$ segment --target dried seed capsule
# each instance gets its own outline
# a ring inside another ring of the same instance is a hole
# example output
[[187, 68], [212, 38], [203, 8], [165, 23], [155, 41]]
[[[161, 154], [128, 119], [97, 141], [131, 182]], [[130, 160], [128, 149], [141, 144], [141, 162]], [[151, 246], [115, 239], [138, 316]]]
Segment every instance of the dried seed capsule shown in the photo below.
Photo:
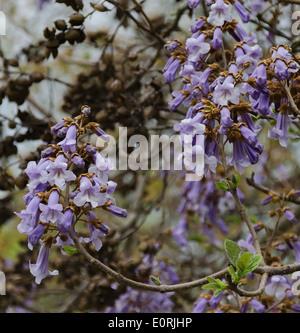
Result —
[[42, 81], [45, 77], [43, 73], [38, 72], [34, 72], [30, 74], [31, 81], [37, 83]]
[[63, 31], [67, 29], [67, 25], [66, 21], [62, 19], [59, 19], [54, 22], [55, 26], [58, 30]]
[[75, 41], [80, 38], [80, 31], [77, 29], [70, 28], [66, 33], [65, 36], [66, 40], [70, 42]]
[[75, 13], [73, 14], [72, 14], [69, 20], [69, 23], [73, 26], [79, 26], [83, 24], [81, 23], [83, 23], [85, 19], [84, 15], [83, 15], [79, 13]]

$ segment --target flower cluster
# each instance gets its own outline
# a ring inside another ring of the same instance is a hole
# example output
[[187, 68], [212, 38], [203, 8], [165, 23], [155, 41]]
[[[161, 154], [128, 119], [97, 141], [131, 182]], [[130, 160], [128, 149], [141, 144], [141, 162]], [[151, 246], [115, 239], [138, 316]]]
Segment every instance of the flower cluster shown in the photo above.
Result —
[[[201, 124], [206, 126], [202, 133], [205, 137], [205, 169], [215, 172], [216, 161], [220, 161], [219, 150], [220, 144], [232, 147], [232, 156], [227, 162], [241, 174], [248, 165], [257, 163], [264, 147], [259, 142], [257, 136], [262, 127], [254, 123], [259, 119], [265, 119], [276, 122], [276, 126], [269, 131], [269, 137], [278, 140], [282, 146], [286, 146], [290, 137], [295, 137], [288, 134], [289, 125], [296, 119], [300, 102], [298, 97], [292, 102], [292, 96], [298, 96], [300, 87], [296, 79], [300, 67], [297, 59], [285, 44], [272, 49], [272, 55], [270, 59], [262, 60], [262, 50], [256, 42], [256, 37], [253, 33], [250, 37], [239, 22], [232, 18], [230, 2], [245, 24], [250, 20], [249, 14], [244, 8], [239, 1], [229, 1], [217, 0], [206, 2], [211, 9], [208, 17], [199, 17], [191, 27], [192, 36], [184, 43], [178, 40], [174, 40], [165, 45], [172, 55], [164, 69], [164, 77], [169, 84], [174, 81], [178, 72], [182, 79], [183, 86], [181, 90], [172, 92], [175, 98], [169, 104], [170, 111], [175, 111], [181, 104], [188, 109], [185, 121], [193, 122], [197, 127]], [[225, 50], [223, 42], [225, 34], [231, 35], [236, 42], [232, 51]], [[190, 1], [191, 8], [195, 8], [201, 1]], [[186, 134], [186, 127], [177, 125], [175, 129], [181, 132], [184, 128]]]
[[100, 238], [108, 233], [109, 229], [96, 214], [95, 209], [101, 208], [118, 217], [127, 217], [126, 210], [115, 205], [113, 194], [117, 184], [107, 179], [113, 165], [110, 161], [102, 156], [97, 147], [90, 143], [83, 140], [88, 133], [95, 133], [105, 141], [109, 141], [109, 135], [102, 131], [97, 123], [86, 122], [91, 111], [88, 106], [83, 106], [81, 114], [74, 119], [70, 118], [65, 118], [51, 128], [52, 134], [57, 136], [59, 142], [49, 144], [47, 148], [41, 152], [41, 160], [37, 163], [33, 161], [29, 162], [25, 171], [29, 179], [28, 187], [29, 191], [24, 197], [26, 208], [16, 215], [22, 219], [18, 227], [19, 232], [28, 235], [28, 247], [32, 250], [38, 243], [42, 244], [36, 264], [30, 264], [30, 271], [36, 278], [36, 283], [40, 283], [43, 278], [50, 274], [55, 275], [58, 271], [50, 272], [48, 268], [49, 254], [52, 245], [63, 246], [72, 246], [74, 243], [69, 233], [71, 229], [75, 230], [75, 225], [82, 220], [89, 226], [90, 237], [80, 238], [81, 242], [92, 242], [96, 250], [100, 249], [102, 245]]
[[[198, 17], [190, 28], [192, 35], [184, 42], [177, 39], [169, 42], [165, 47], [172, 54], [163, 71], [166, 82], [172, 83], [179, 73], [181, 80], [181, 89], [173, 92], [174, 99], [169, 103], [169, 108], [173, 113], [180, 107], [187, 109], [186, 118], [174, 126], [174, 130], [181, 134], [200, 135], [204, 137], [204, 151], [194, 142], [193, 156], [199, 151], [203, 153], [205, 166], [203, 179], [198, 182], [188, 182], [184, 184], [182, 205], [179, 210], [182, 216], [172, 235], [181, 246], [187, 245], [189, 215], [196, 211], [202, 224], [202, 231], [207, 235], [210, 242], [217, 245], [212, 226], [226, 234], [228, 228], [221, 217], [230, 211], [230, 203], [234, 201], [229, 192], [216, 190], [214, 174], [218, 172], [218, 163], [224, 164], [222, 153], [226, 152], [226, 163], [240, 174], [250, 165], [257, 164], [263, 152], [264, 148], [258, 137], [263, 125], [268, 127], [268, 138], [277, 140], [282, 147], [287, 147], [290, 139], [299, 138], [291, 133], [291, 125], [298, 122], [300, 113], [299, 57], [293, 54], [291, 48], [283, 44], [271, 48], [269, 59], [263, 59], [263, 53], [255, 34], [249, 35], [241, 24], [233, 18], [233, 11], [237, 13], [243, 23], [249, 23], [251, 16], [239, 1], [214, 0], [205, 2], [209, 12], [208, 17]], [[286, 296], [289, 298], [288, 308], [298, 311], [298, 307], [293, 301], [294, 296], [288, 291], [292, 283], [284, 276], [271, 276], [267, 282], [264, 299], [244, 298], [240, 297], [241, 312], [246, 312], [250, 306], [254, 311], [263, 312], [269, 307], [274, 307], [275, 312], [279, 309], [274, 304]], [[228, 304], [219, 303], [224, 295], [228, 300], [233, 296], [225, 291], [216, 297], [209, 294], [202, 294], [195, 304], [194, 312], [202, 312], [210, 306], [212, 312], [229, 312]], [[270, 246], [279, 251], [293, 250], [296, 261], [300, 258], [299, 238], [294, 234], [287, 234]], [[285, 206], [280, 209], [280, 214], [293, 223], [297, 221], [289, 207]], [[255, 253], [251, 235], [245, 240], [240, 240], [239, 244], [251, 253]], [[252, 14], [258, 13], [264, 6], [264, 1], [258, 0], [251, 3]], [[189, 0], [189, 6], [194, 10], [203, 0]], [[231, 35], [234, 41], [233, 47], [229, 50], [225, 43]], [[262, 204], [270, 203], [275, 198], [269, 195]], [[268, 264], [276, 264], [274, 256]], [[243, 194], [237, 189], [240, 199], [243, 200]]]

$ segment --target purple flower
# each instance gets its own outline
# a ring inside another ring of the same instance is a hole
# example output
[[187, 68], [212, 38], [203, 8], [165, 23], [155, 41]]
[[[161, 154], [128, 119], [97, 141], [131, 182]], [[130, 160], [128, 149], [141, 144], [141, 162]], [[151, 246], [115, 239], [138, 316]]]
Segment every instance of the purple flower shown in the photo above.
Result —
[[262, 200], [261, 203], [263, 205], [265, 205], [271, 202], [272, 200], [272, 196], [268, 196]]
[[69, 152], [74, 153], [76, 152], [77, 134], [77, 129], [76, 125], [72, 125], [68, 128], [65, 139], [59, 142], [58, 145], [60, 145], [65, 152]]
[[176, 227], [176, 228], [173, 229], [172, 234], [172, 235], [177, 243], [181, 246], [183, 247], [187, 245], [187, 223], [186, 218], [181, 218], [180, 221]]
[[61, 231], [64, 234], [68, 234], [70, 230], [71, 226], [73, 226], [75, 219], [74, 213], [72, 209], [68, 208], [64, 213], [64, 217], [63, 218], [58, 220], [57, 222], [57, 226]]
[[203, 313], [206, 307], [208, 302], [206, 298], [200, 297], [196, 302], [193, 310], [192, 313]]
[[43, 279], [49, 275], [58, 275], [58, 271], [56, 270], [51, 272], [48, 267], [50, 248], [51, 247], [45, 246], [44, 243], [41, 247], [37, 260], [37, 264], [32, 264], [29, 262], [30, 271], [32, 275], [36, 277], [34, 281], [38, 284], [40, 284], [42, 280]]
[[179, 123], [174, 125], [174, 130], [176, 131], [180, 131], [182, 135], [183, 134], [190, 135], [199, 134], [203, 134], [205, 131], [205, 125], [200, 123], [201, 119], [202, 121], [203, 116], [201, 113], [197, 113], [195, 117], [186, 119], [184, 119]]
[[25, 210], [22, 210], [21, 213], [15, 213], [18, 217], [22, 219], [21, 223], [17, 226], [17, 228], [20, 233], [27, 234], [31, 233], [34, 230], [38, 223], [39, 217], [38, 210], [40, 202], [40, 197], [37, 195], [32, 198]]
[[163, 71], [164, 79], [165, 77], [166, 82], [170, 83], [174, 81], [178, 70], [180, 66], [180, 59], [171, 57], [169, 61], [167, 63]]
[[189, 7], [193, 9], [197, 7], [201, 2], [203, 0], [189, 0]]
[[280, 145], [283, 147], [287, 147], [289, 140], [289, 138], [295, 138], [298, 136], [293, 136], [288, 134], [288, 128], [291, 122], [292, 122], [289, 116], [286, 112], [280, 112], [277, 117], [276, 126], [271, 130], [269, 130], [268, 134], [269, 138], [279, 140]]
[[73, 156], [72, 160], [75, 166], [79, 168], [83, 168], [85, 166], [85, 162], [84, 162], [83, 158], [79, 157], [81, 156], [76, 155], [74, 156]]
[[185, 97], [183, 93], [180, 92], [182, 91], [175, 91], [171, 94], [176, 98], [172, 99], [174, 100], [168, 104], [170, 111], [174, 111], [181, 105], [184, 100]]
[[276, 74], [280, 80], [284, 80], [289, 78], [290, 74], [286, 62], [281, 59], [277, 58], [274, 61], [274, 69]]
[[268, 90], [266, 89], [261, 89], [257, 88], [259, 89], [251, 89], [249, 92], [251, 96], [255, 101], [252, 101], [252, 107], [254, 110], [258, 110], [263, 116], [268, 116], [266, 115], [272, 116], [271, 112], [270, 111], [270, 94]]
[[285, 276], [284, 276], [275, 275], [270, 278], [269, 279], [265, 289], [265, 292], [267, 295], [276, 297], [278, 300], [282, 300], [285, 296], [286, 290], [290, 288], [290, 284], [288, 280]]
[[225, 135], [226, 135], [227, 131], [228, 128], [232, 125], [233, 121], [231, 117], [231, 115], [229, 109], [226, 107], [222, 107], [221, 110], [221, 126], [219, 130], [219, 133]]
[[222, 292], [217, 296], [213, 295], [209, 301], [210, 302], [208, 302], [212, 309], [216, 309], [218, 306], [221, 300], [224, 295], [224, 292]]
[[188, 57], [188, 60], [192, 62], [196, 62], [200, 60], [201, 56], [208, 53], [210, 49], [211, 48], [209, 43], [205, 42], [205, 34], [201, 34], [197, 37], [191, 37], [187, 39], [186, 44], [187, 51], [190, 53]]
[[263, 10], [265, 2], [263, 1], [265, 0], [252, 0], [251, 5], [251, 11], [253, 15], [255, 15]]
[[225, 4], [223, 0], [216, 0], [216, 1], [211, 7], [211, 11], [209, 16], [207, 20], [207, 22], [215, 26], [222, 26], [225, 22], [226, 21], [230, 22], [232, 21], [232, 17], [230, 13], [230, 6], [226, 4]]
[[239, 87], [234, 85], [234, 80], [232, 75], [229, 75], [224, 81], [223, 83], [219, 83], [215, 88], [213, 95], [213, 101], [215, 104], [222, 105], [227, 105], [228, 101], [234, 104], [238, 104], [239, 102], [240, 96], [240, 92]]
[[28, 236], [28, 248], [31, 250], [33, 250], [33, 246], [34, 246], [38, 243], [44, 232], [45, 228], [46, 227], [42, 224], [39, 224]]
[[100, 137], [103, 141], [108, 142], [110, 141], [110, 136], [104, 131], [99, 127], [96, 127], [95, 130], [95, 134]]
[[104, 182], [106, 182], [108, 178], [108, 174], [114, 169], [114, 164], [108, 159], [110, 158], [104, 158], [100, 153], [96, 152], [93, 157], [94, 157], [94, 159], [95, 165], [92, 165], [88, 170], [89, 172], [93, 172], [99, 178]]
[[59, 122], [55, 125], [51, 127], [51, 133], [54, 134], [58, 134], [58, 131], [63, 128], [66, 122], [63, 120]]
[[29, 191], [33, 191], [39, 186], [42, 184], [46, 184], [48, 179], [48, 174], [46, 170], [47, 165], [51, 162], [50, 161], [45, 159], [41, 159], [37, 165], [35, 161], [30, 161], [27, 166], [27, 167], [24, 171], [28, 176], [30, 180], [28, 184]]
[[289, 208], [286, 208], [284, 211], [284, 213], [286, 217], [290, 222], [295, 223], [297, 222], [297, 219], [296, 218]]
[[112, 214], [119, 217], [125, 218], [127, 217], [127, 213], [126, 209], [123, 209], [114, 205], [110, 204], [104, 206], [105, 210], [109, 211]]
[[267, 83], [267, 73], [266, 66], [262, 63], [261, 62], [253, 72], [251, 76], [251, 77], [256, 79], [256, 83], [261, 87], [266, 87]]
[[250, 15], [245, 9], [239, 1], [235, 0], [233, 3], [233, 6], [234, 8], [237, 12], [241, 18], [244, 23], [248, 23], [250, 20]]
[[257, 164], [259, 157], [263, 150], [263, 146], [259, 143], [255, 133], [246, 127], [242, 125], [239, 129], [243, 139], [236, 139], [233, 143], [233, 156], [229, 163], [231, 165], [233, 165], [238, 172], [243, 173], [245, 167], [250, 164]]
[[239, 239], [238, 244], [244, 251], [249, 252], [253, 254], [257, 253], [256, 252], [255, 249], [253, 245], [253, 240], [251, 234], [249, 234], [245, 242], [245, 240], [240, 240]]
[[266, 307], [260, 302], [259, 301], [252, 298], [250, 301], [251, 304], [254, 309], [259, 313], [264, 313], [266, 309]]
[[76, 175], [71, 171], [67, 170], [68, 166], [67, 162], [69, 161], [64, 157], [64, 154], [59, 154], [56, 158], [54, 162], [50, 161], [49, 165], [47, 167], [47, 171], [49, 171], [48, 177], [48, 181], [51, 186], [55, 185], [59, 187], [62, 190], [64, 190], [67, 182], [73, 181], [76, 179]]
[[216, 27], [214, 31], [213, 40], [212, 38], [211, 44], [213, 47], [213, 48], [218, 50], [221, 49], [223, 41], [222, 43], [222, 29], [220, 27]]
[[298, 238], [295, 237], [295, 239], [293, 239], [293, 243], [292, 243], [294, 251], [295, 259], [296, 262], [300, 262], [300, 243], [298, 239]]
[[244, 41], [248, 43], [255, 43], [257, 42], [257, 38], [255, 34], [253, 33], [252, 32], [250, 37], [247, 32], [245, 30], [240, 23], [237, 23], [236, 26], [235, 31], [231, 33], [234, 38], [238, 41]]
[[98, 152], [97, 148], [92, 146], [88, 144], [85, 148], [88, 154], [93, 155], [97, 153]]
[[107, 198], [107, 194], [105, 193], [100, 193], [100, 187], [99, 183], [95, 182], [94, 181], [94, 185], [87, 177], [83, 176], [80, 181], [80, 190], [78, 194], [74, 197], [74, 203], [79, 207], [83, 206], [86, 202], [91, 204], [93, 208], [95, 208], [99, 206], [103, 206], [105, 203]]
[[200, 31], [205, 22], [205, 19], [203, 18], [199, 18], [201, 19], [197, 19], [191, 26], [191, 28], [190, 28], [192, 33], [195, 33], [199, 31], [199, 29]]
[[[98, 223], [97, 228], [94, 223], [89, 223], [90, 234], [90, 238], [81, 238], [80, 241], [83, 241], [87, 243], [92, 242], [92, 243], [95, 247], [95, 248], [98, 252], [102, 246], [102, 243], [99, 237], [101, 236], [105, 236], [109, 232], [109, 228], [105, 225], [101, 223]], [[98, 219], [94, 212], [90, 210], [87, 215], [87, 220], [90, 221], [94, 219]]]
[[[179, 44], [178, 41], [174, 40], [175, 41], [168, 42], [165, 46], [166, 49], [170, 52], [171, 52], [175, 51]], [[171, 58], [168, 60], [171, 61]]]
[[39, 207], [41, 211], [40, 218], [41, 221], [46, 222], [51, 222], [53, 223], [60, 219], [63, 219], [64, 216], [62, 212], [63, 207], [59, 202], [59, 194], [57, 190], [52, 190], [49, 196], [47, 205], [40, 203]]
[[53, 151], [54, 151], [54, 148], [53, 147], [49, 147], [47, 148], [41, 152], [41, 156], [42, 158], [46, 158], [51, 156]]
[[91, 108], [90, 107], [85, 105], [86, 106], [82, 106], [81, 111], [83, 114], [87, 115], [87, 116], [91, 114]]

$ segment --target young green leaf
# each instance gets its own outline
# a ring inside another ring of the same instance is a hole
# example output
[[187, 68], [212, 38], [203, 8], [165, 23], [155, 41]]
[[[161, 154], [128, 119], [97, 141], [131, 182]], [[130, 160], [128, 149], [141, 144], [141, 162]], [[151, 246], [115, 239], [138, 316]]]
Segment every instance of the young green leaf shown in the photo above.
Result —
[[233, 267], [234, 266], [230, 266], [228, 269], [228, 271], [232, 278], [233, 282], [233, 283], [238, 284], [240, 283], [240, 278], [239, 276], [235, 271]]
[[217, 189], [223, 191], [228, 191], [229, 189], [227, 183], [224, 181], [220, 181], [222, 182], [216, 182], [215, 184]]
[[237, 274], [240, 278], [246, 275], [247, 269], [250, 261], [251, 255], [252, 257], [251, 253], [247, 252], [248, 253], [245, 253], [241, 256], [240, 256], [236, 262]]
[[223, 291], [225, 290], [221, 289], [216, 289], [214, 295], [215, 293], [215, 297], [216, 297]]
[[151, 275], [150, 278], [151, 281], [155, 284], [159, 286], [162, 284], [162, 283], [159, 278], [160, 277], [158, 277]]
[[78, 253], [78, 250], [75, 248], [71, 246], [64, 246], [62, 247], [65, 253], [69, 255], [73, 255]]
[[218, 284], [216, 283], [209, 283], [204, 285], [203, 284], [202, 289], [211, 290], [216, 290], [220, 288]]
[[239, 257], [243, 255], [244, 253], [244, 251], [240, 248], [238, 244], [230, 240], [226, 239], [224, 243], [225, 251], [228, 258], [232, 264], [236, 267], [236, 263]]
[[208, 276], [207, 279], [209, 282], [209, 283], [202, 286], [202, 289], [216, 290], [220, 290], [222, 291], [227, 289], [227, 284], [223, 282], [219, 279], [215, 279], [211, 277]]
[[262, 256], [260, 255], [254, 254], [256, 255], [251, 255], [250, 259], [248, 263], [247, 269], [246, 270], [245, 275], [250, 273], [254, 271], [260, 264], [262, 260]]

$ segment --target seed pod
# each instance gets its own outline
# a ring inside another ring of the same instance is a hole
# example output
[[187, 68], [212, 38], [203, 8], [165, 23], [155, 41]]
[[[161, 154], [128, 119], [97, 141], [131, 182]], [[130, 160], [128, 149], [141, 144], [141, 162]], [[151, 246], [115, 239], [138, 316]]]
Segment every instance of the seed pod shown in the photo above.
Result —
[[82, 25], [85, 19], [84, 15], [83, 15], [79, 13], [75, 13], [73, 14], [72, 14], [69, 20], [69, 23], [73, 26], [78, 26]]
[[94, 9], [100, 12], [104, 12], [108, 11], [108, 8], [106, 7], [102, 4], [91, 4]]
[[8, 126], [11, 130], [12, 129], [16, 128], [16, 124], [17, 125], [15, 121], [11, 120], [10, 120], [8, 124]]
[[37, 83], [42, 81], [45, 77], [43, 73], [38, 72], [34, 72], [30, 74], [31, 81]]
[[66, 31], [65, 37], [67, 41], [72, 42], [73, 40], [73, 42], [80, 38], [80, 31], [77, 29], [70, 28], [67, 32]]
[[63, 32], [62, 32], [58, 34], [57, 33], [56, 37], [60, 44], [61, 44], [65, 43], [66, 39], [65, 37], [65, 33]]
[[14, 67], [18, 67], [19, 63], [17, 58], [13, 58], [9, 60], [8, 61], [8, 65]]
[[83, 1], [81, 0], [75, 0], [76, 8], [75, 10], [82, 10], [83, 8]]
[[16, 78], [14, 82], [16, 86], [28, 87], [32, 84], [31, 83], [28, 79], [23, 76], [19, 76], [21, 77]]
[[67, 25], [66, 21], [62, 19], [59, 19], [54, 22], [55, 26], [58, 30], [63, 31], [67, 29]]
[[46, 42], [46, 47], [49, 48], [57, 48], [60, 44], [58, 40], [59, 39], [53, 38], [55, 39], [51, 39]]
[[48, 39], [53, 38], [55, 35], [56, 30], [54, 28], [50, 30], [48, 27], [46, 27], [43, 32], [45, 38]]
[[59, 236], [62, 241], [65, 242], [68, 240], [68, 236], [64, 234], [61, 233]]

